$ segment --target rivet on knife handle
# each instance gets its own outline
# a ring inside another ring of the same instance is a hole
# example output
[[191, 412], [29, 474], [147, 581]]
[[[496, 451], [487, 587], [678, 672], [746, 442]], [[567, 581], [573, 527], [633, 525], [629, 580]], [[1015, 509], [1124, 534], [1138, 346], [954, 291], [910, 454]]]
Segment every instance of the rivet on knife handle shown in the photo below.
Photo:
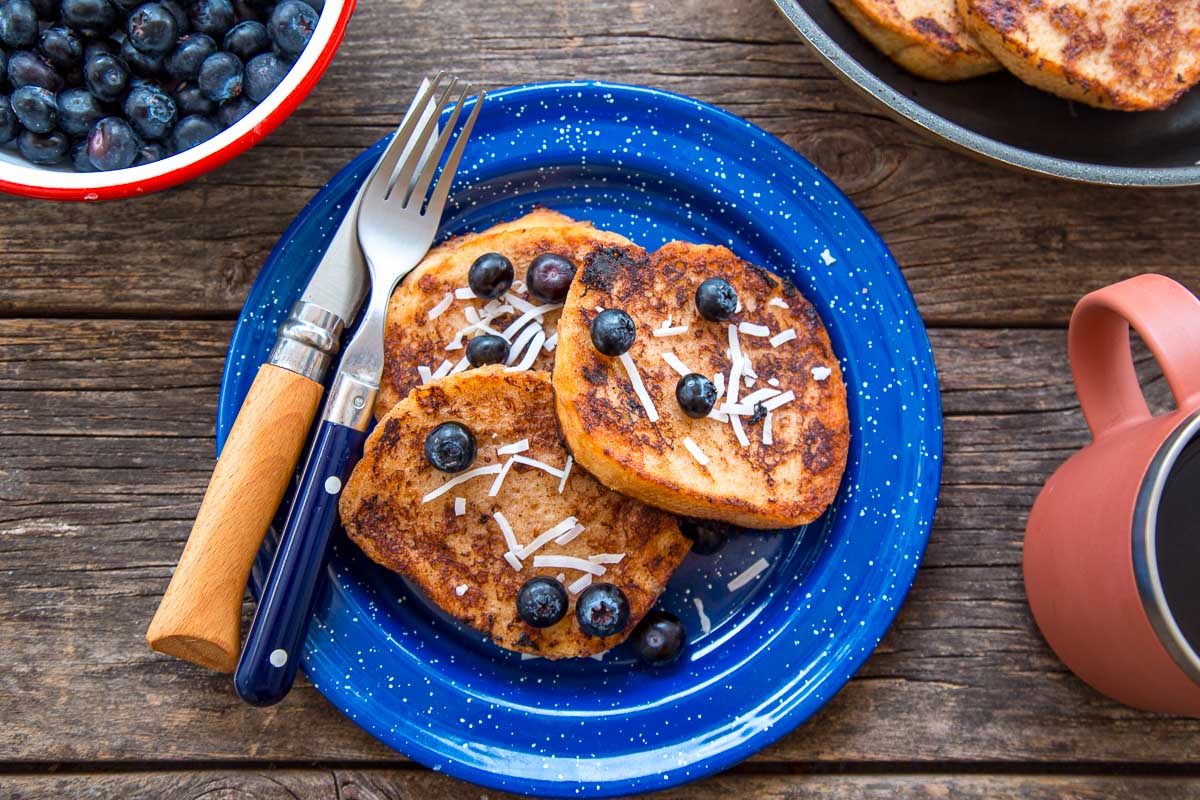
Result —
[[322, 379], [341, 335], [342, 320], [318, 308], [301, 302], [283, 326], [269, 362], [261, 366], [233, 426], [210, 482], [185, 549], [148, 631], [146, 639], [153, 649], [223, 672], [232, 672], [239, 656], [241, 606], [247, 578], [263, 538], [291, 480], [322, 398]]

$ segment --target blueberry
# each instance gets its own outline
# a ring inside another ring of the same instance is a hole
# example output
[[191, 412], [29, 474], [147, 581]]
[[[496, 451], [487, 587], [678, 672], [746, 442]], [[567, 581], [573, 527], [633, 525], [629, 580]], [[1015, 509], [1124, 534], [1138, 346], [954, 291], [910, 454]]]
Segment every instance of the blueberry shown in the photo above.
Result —
[[197, 84], [206, 97], [215, 102], [222, 103], [241, 94], [244, 81], [244, 68], [242, 63], [233, 53], [219, 52], [208, 57], [202, 64], [197, 80]]
[[182, 117], [176, 125], [172, 137], [173, 150], [177, 153], [182, 152], [198, 145], [217, 135], [221, 131], [216, 123], [209, 117], [197, 114]]
[[12, 109], [8, 97], [0, 94], [0, 146], [6, 145], [12, 143], [15, 139], [20, 130], [19, 124], [15, 114]]
[[23, 127], [36, 133], [48, 133], [57, 126], [57, 109], [54, 94], [43, 88], [31, 85], [18, 88], [11, 94], [10, 101], [12, 110]]
[[639, 624], [632, 635], [633, 647], [640, 660], [651, 666], [664, 666], [675, 662], [684, 651], [686, 643], [686, 632], [680, 620], [672, 614], [656, 610], [648, 613]]
[[88, 153], [87, 143], [85, 139], [73, 145], [71, 149], [71, 161], [74, 168], [77, 172], [89, 173], [98, 171], [91, 162]]
[[41, 134], [26, 130], [21, 132], [17, 139], [19, 152], [29, 161], [37, 165], [50, 166], [63, 163], [67, 158], [70, 144], [69, 139], [62, 133], [57, 131]]
[[206, 34], [216, 39], [220, 38], [236, 23], [236, 16], [230, 0], [197, 0], [188, 10], [188, 15], [192, 30]]
[[283, 53], [295, 56], [302, 52], [310, 39], [317, 25], [319, 15], [311, 6], [300, 0], [282, 0], [272, 12], [268, 24], [268, 29], [273, 40]]
[[269, 51], [271, 47], [270, 36], [265, 26], [260, 22], [253, 20], [247, 20], [237, 24], [226, 33], [222, 45], [223, 49], [234, 54], [244, 62], [249, 60], [255, 55]]
[[29, 48], [37, 43], [39, 35], [39, 24], [37, 10], [28, 0], [6, 0], [0, 7], [0, 41], [11, 48]]
[[627, 313], [618, 309], [605, 309], [595, 316], [590, 326], [591, 338], [595, 348], [604, 355], [612, 357], [620, 356], [629, 350], [636, 338], [636, 325]]
[[173, 95], [174, 100], [180, 116], [199, 115], [209, 115], [215, 113], [217, 106], [203, 94], [194, 83], [184, 83], [177, 88]]
[[629, 605], [625, 594], [615, 585], [608, 583], [593, 583], [582, 592], [577, 599], [575, 610], [578, 623], [585, 634], [598, 637], [606, 637], [617, 633], [625, 627], [629, 616]]
[[128, 18], [126, 28], [128, 40], [137, 50], [155, 56], [162, 56], [171, 50], [176, 40], [178, 26], [174, 17], [166, 7], [157, 2], [149, 2], [137, 8]]
[[517, 608], [519, 617], [529, 625], [536, 628], [544, 628], [552, 626], [564, 618], [568, 610], [569, 602], [567, 591], [558, 580], [546, 577], [536, 577], [527, 581], [520, 589], [517, 598]]
[[61, 130], [73, 137], [81, 137], [87, 135], [95, 124], [105, 116], [100, 104], [85, 88], [67, 88], [56, 96], [58, 123]]
[[54, 92], [60, 90], [64, 84], [63, 78], [44, 60], [36, 54], [30, 51], [17, 51], [9, 57], [7, 67], [8, 80], [14, 88], [29, 85], [39, 86]]
[[461, 472], [469, 467], [474, 461], [477, 453], [476, 441], [472, 432], [464, 425], [458, 422], [447, 422], [438, 425], [427, 435], [424, 445], [424, 454], [429, 463], [440, 471], [451, 473]]
[[83, 57], [83, 43], [79, 36], [70, 28], [59, 26], [48, 28], [41, 33], [39, 44], [39, 50], [44, 59], [59, 71], [66, 72], [81, 65]]
[[177, 111], [174, 101], [160, 89], [149, 87], [139, 87], [131, 90], [124, 103], [125, 114], [135, 131], [143, 138], [155, 140], [163, 138], [171, 129], [177, 117]]
[[257, 103], [262, 102], [283, 79], [290, 69], [290, 65], [281, 59], [273, 53], [263, 53], [252, 58], [246, 67], [245, 92], [248, 97]]
[[116, 30], [117, 22], [117, 9], [107, 0], [62, 0], [61, 10], [63, 21], [70, 27], [87, 37], [96, 38], [107, 36]]
[[120, 55], [134, 75], [145, 77], [154, 77], [159, 75], [163, 72], [164, 62], [163, 56], [150, 54], [137, 49], [132, 43], [130, 39], [126, 37], [121, 44]]
[[527, 283], [529, 291], [532, 296], [545, 302], [559, 303], [565, 299], [576, 272], [576, 265], [566, 257], [551, 252], [537, 256], [530, 265], [527, 274]]
[[204, 61], [210, 56], [218, 52], [217, 44], [210, 36], [200, 33], [191, 33], [180, 38], [174, 48], [164, 59], [165, 70], [171, 76], [180, 80], [195, 80]]
[[217, 113], [217, 121], [223, 129], [231, 127], [247, 115], [255, 108], [255, 104], [243, 95], [223, 103]]
[[700, 284], [695, 293], [695, 301], [698, 312], [706, 319], [718, 322], [727, 320], [735, 313], [738, 303], [737, 294], [733, 287], [725, 280], [721, 278], [709, 278]]
[[713, 555], [724, 546], [728, 539], [728, 531], [726, 527], [713, 521], [688, 519], [680, 519], [680, 532], [692, 542], [691, 552], [704, 556]]
[[705, 417], [712, 411], [717, 399], [717, 392], [713, 382], [703, 375], [696, 373], [691, 373], [680, 378], [676, 387], [676, 399], [682, 409], [687, 416], [697, 419]]
[[135, 132], [128, 122], [118, 117], [106, 117], [96, 124], [87, 139], [89, 159], [97, 169], [104, 171], [126, 168], [132, 164], [136, 158], [141, 144]]
[[498, 298], [509, 290], [514, 279], [514, 268], [508, 258], [498, 253], [487, 253], [478, 257], [471, 265], [468, 276], [469, 287], [477, 297], [488, 299]]
[[473, 368], [492, 364], [502, 364], [506, 362], [510, 353], [510, 343], [502, 337], [497, 335], [487, 334], [473, 337], [466, 347], [466, 355], [469, 363]]
[[166, 147], [160, 142], [144, 142], [140, 148], [132, 166], [138, 166], [155, 162], [168, 156], [169, 154]]
[[85, 56], [84, 77], [85, 83], [93, 95], [102, 102], [115, 102], [125, 91], [128, 85], [130, 75], [128, 67], [121, 58], [98, 48], [92, 50]]

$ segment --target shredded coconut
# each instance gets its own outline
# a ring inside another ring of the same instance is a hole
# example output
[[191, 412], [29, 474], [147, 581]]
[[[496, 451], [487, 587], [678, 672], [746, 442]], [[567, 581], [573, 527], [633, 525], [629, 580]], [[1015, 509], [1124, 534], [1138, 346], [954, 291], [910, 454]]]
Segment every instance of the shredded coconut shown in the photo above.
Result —
[[525, 312], [510, 324], [501, 334], [501, 335], [508, 339], [512, 334], [522, 329], [528, 322], [554, 310], [561, 309], [562, 305], [561, 303], [537, 305], [529, 311]]
[[527, 287], [525, 282], [520, 280], [514, 280], [511, 285], [510, 291], [522, 294], [527, 293]]
[[[517, 552], [518, 557], [524, 559], [546, 544], [567, 532], [577, 524], [577, 519], [573, 516], [568, 516], [554, 526], [540, 534]], [[535, 559], [535, 567], [539, 565]]]
[[506, 477], [513, 463], [513, 457], [506, 460], [489, 490], [488, 496], [493, 497], [497, 496]]
[[432, 379], [438, 379], [447, 376], [454, 365], [448, 360], [444, 360], [432, 374]]
[[749, 445], [749, 441], [742, 426], [740, 418], [737, 416], [730, 416], [730, 422], [735, 434], [735, 436], [740, 445], [744, 447]]
[[449, 373], [451, 375], [457, 374], [464, 371], [470, 367], [469, 360], [464, 356]]
[[569, 543], [579, 536], [585, 529], [584, 525], [578, 523], [569, 530], [554, 540], [557, 545], [564, 545]]
[[548, 337], [546, 339], [542, 347], [548, 352], [555, 350], [558, 339], [558, 333], [556, 329], [555, 332]]
[[416, 368], [422, 384], [428, 384], [432, 379], [432, 374], [430, 368], [424, 365], [418, 365]]
[[499, 473], [502, 469], [499, 464], [494, 464], [474, 469], [456, 476], [427, 494], [422, 499], [422, 503], [426, 503], [448, 492], [450, 489], [471, 479], [485, 475], [493, 475]]
[[602, 576], [607, 571], [605, 567], [580, 558], [558, 555], [539, 555], [534, 557], [534, 568], [568, 569], [586, 572], [596, 576]]
[[736, 591], [748, 584], [769, 567], [768, 562], [764, 559], [760, 558], [746, 570], [730, 581], [727, 585], [729, 591]]
[[520, 559], [513, 553], [510, 551], [504, 554], [505, 560], [512, 566], [515, 571], [521, 571], [523, 565]]
[[782, 308], [786, 309], [790, 307], [788, 304], [780, 298], [772, 298], [768, 301], [768, 305]]
[[539, 460], [520, 455], [516, 455], [512, 458], [518, 463], [523, 464], [540, 469], [556, 477], [561, 479], [564, 474], [562, 470], [553, 467], [546, 463]]
[[456, 595], [460, 597], [466, 594], [469, 587], [465, 584], [459, 584], [455, 589]]
[[665, 327], [657, 328], [652, 330], [652, 335], [655, 337], [663, 337], [679, 335], [686, 333], [689, 329], [689, 325], [680, 325], [682, 326]]
[[619, 358], [629, 377], [635, 393], [645, 409], [649, 422], [656, 422], [660, 417], [640, 377], [635, 363], [629, 353], [622, 353]]
[[448, 291], [441, 300], [429, 310], [427, 318], [430, 322], [442, 315], [452, 304], [454, 300], [454, 296]]
[[476, 299], [477, 295], [468, 287], [460, 287], [455, 290], [454, 295], [456, 298], [465, 300]]
[[789, 391], [766, 400], [762, 404], [767, 411], [771, 411], [785, 404], [794, 400], [795, 396], [794, 391]]
[[766, 399], [780, 394], [779, 389], [769, 388], [763, 388], [755, 391], [743, 398], [742, 403], [751, 407], [755, 404]]
[[773, 387], [779, 387], [780, 383], [779, 379], [772, 377], [767, 380], [768, 384]]
[[505, 301], [512, 305], [517, 310], [523, 313], [533, 309], [537, 306], [518, 296], [510, 291], [505, 296]]
[[672, 351], [663, 351], [662, 356], [663, 360], [674, 370], [682, 376], [686, 376], [692, 372]]
[[789, 341], [796, 339], [797, 335], [794, 328], [789, 328], [781, 332], [770, 338], [769, 342], [774, 349]]
[[511, 455], [527, 451], [529, 448], [529, 440], [526, 438], [517, 442], [502, 446], [497, 449], [497, 455]]
[[563, 474], [558, 487], [558, 493], [562, 494], [564, 490], [574, 462], [573, 456], [568, 454], [566, 463], [562, 471]]
[[693, 601], [698, 613], [702, 633], [707, 634], [711, 632], [711, 622], [705, 611], [703, 602], [700, 598], [696, 597]]
[[505, 368], [504, 372], [516, 372], [525, 371], [531, 368], [538, 355], [541, 348], [545, 340], [545, 334], [539, 325], [533, 338], [525, 352], [524, 356], [519, 363]]
[[758, 337], [768, 337], [771, 333], [767, 326], [745, 322], [741, 322], [738, 327], [739, 331], [747, 335]]
[[772, 445], [773, 443], [772, 423], [773, 417], [772, 412], [768, 411], [764, 418], [762, 433], [762, 443], [765, 445]]
[[567, 587], [569, 592], [573, 595], [578, 594], [586, 588], [591, 585], [593, 579], [591, 573], [586, 573]]
[[540, 323], [527, 325], [524, 329], [522, 329], [512, 341], [509, 354], [506, 363], [511, 365], [517, 362], [524, 351], [524, 347], [532, 340], [538, 331], [542, 330]]
[[814, 380], [823, 381], [829, 378], [832, 374], [832, 369], [826, 366], [820, 366], [812, 368], [811, 373]]
[[457, 518], [465, 515], [466, 507], [466, 500], [462, 497], [456, 497], [454, 503], [454, 513]]
[[695, 442], [689, 437], [685, 437], [683, 443], [685, 447], [692, 456], [701, 466], [705, 466], [709, 463], [709, 459]]
[[616, 554], [602, 553], [592, 555], [588, 557], [588, 561], [595, 564], [604, 564], [606, 565], [619, 563], [625, 558], [625, 553]]
[[502, 512], [497, 511], [492, 515], [500, 528], [509, 552], [514, 554], [520, 549], [520, 545], [510, 524]]

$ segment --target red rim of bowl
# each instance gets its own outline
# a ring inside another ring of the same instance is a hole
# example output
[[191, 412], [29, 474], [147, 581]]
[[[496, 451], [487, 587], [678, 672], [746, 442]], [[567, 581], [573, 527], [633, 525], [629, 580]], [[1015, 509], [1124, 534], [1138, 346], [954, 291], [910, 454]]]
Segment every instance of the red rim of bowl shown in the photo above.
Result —
[[[214, 151], [202, 144], [193, 150], [197, 152], [189, 159], [187, 151], [156, 163], [170, 169], [144, 176], [121, 178], [123, 174], [147, 169], [155, 164], [104, 173], [89, 173], [88, 177], [102, 182], [107, 176], [111, 182], [82, 186], [61, 186], [32, 184], [0, 177], [0, 191], [14, 195], [53, 200], [84, 201], [108, 200], [147, 194], [174, 186], [199, 176], [225, 163], [261, 141], [289, 116], [307, 96], [323, 75], [343, 39], [348, 22], [357, 0], [328, 0], [320, 21], [326, 24], [327, 12], [336, 8], [328, 36], [311, 64], [292, 89], [277, 99], [270, 95], [260, 106], [269, 105], [269, 110], [261, 121], [250, 126]], [[26, 169], [44, 172], [49, 175], [76, 175], [31, 166]], [[171, 162], [182, 159], [178, 166], [171, 167]], [[218, 141], [226, 131], [209, 141]], [[296, 65], [305, 59], [306, 51]]]

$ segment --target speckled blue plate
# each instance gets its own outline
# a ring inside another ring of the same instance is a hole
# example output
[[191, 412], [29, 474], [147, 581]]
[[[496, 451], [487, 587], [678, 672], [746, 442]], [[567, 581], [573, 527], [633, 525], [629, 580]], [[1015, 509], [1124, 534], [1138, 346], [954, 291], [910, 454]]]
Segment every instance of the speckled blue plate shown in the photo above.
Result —
[[[792, 279], [822, 314], [845, 374], [852, 434], [847, 470], [837, 500], [825, 516], [808, 527], [776, 532], [748, 532], [713, 557], [688, 556], [659, 603], [683, 618], [689, 632], [689, 651], [675, 666], [656, 671], [638, 665], [625, 645], [594, 661], [525, 660], [497, 648], [443, 616], [397, 576], [372, 564], [339, 532], [331, 555], [327, 586], [308, 637], [303, 665], [310, 679], [336, 707], [380, 740], [429, 767], [488, 787], [544, 796], [610, 796], [671, 786], [723, 769], [780, 738], [813, 714], [839, 690], [873, 650], [896, 614], [918, 567], [934, 513], [940, 474], [941, 417], [935, 370], [925, 330], [905, 282], [883, 243], [845, 196], [807, 161], [769, 134], [724, 111], [684, 97], [644, 88], [593, 83], [522, 86], [489, 95], [466, 152], [441, 233], [450, 235], [486, 227], [542, 204], [623, 234], [649, 249], [673, 239], [726, 244], [740, 256]], [[286, 232], [251, 290], [232, 342], [222, 386], [217, 427], [220, 446], [286, 311], [299, 295], [350, 199], [382, 148], [379, 144], [356, 159], [319, 193]], [[726, 584], [761, 557], [771, 568], [738, 591]], [[700, 608], [712, 629], [703, 633]]]

